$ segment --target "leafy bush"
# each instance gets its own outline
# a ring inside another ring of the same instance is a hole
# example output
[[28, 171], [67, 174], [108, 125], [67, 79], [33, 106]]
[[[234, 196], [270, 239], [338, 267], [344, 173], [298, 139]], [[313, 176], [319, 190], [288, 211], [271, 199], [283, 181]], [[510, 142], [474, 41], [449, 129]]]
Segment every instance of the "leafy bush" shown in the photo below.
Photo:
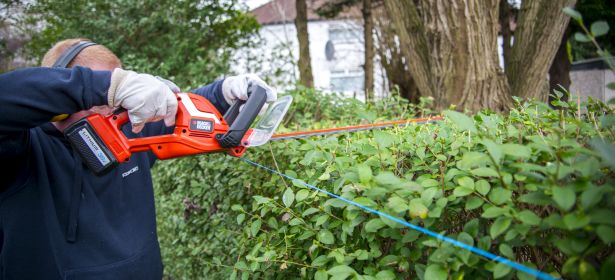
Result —
[[[455, 112], [445, 112], [448, 120], [435, 124], [309, 139], [272, 142], [266, 146], [249, 150], [246, 157], [344, 197], [467, 243], [550, 273], [572, 278], [591, 279], [613, 275], [615, 264], [612, 243], [615, 239], [615, 175], [615, 118], [611, 109], [600, 103], [589, 104], [586, 115], [573, 110], [556, 111], [541, 103], [517, 103], [517, 107], [506, 117], [483, 111], [471, 117]], [[365, 279], [422, 279], [531, 278], [502, 265], [488, 261], [311, 190], [296, 182], [286, 180], [227, 156], [208, 155], [158, 163], [156, 176], [159, 218], [159, 233], [167, 275], [173, 278], [200, 278], [285, 279], [289, 278], [344, 279], [353, 276]], [[400, 118], [420, 113], [420, 108], [411, 108], [404, 104], [387, 107], [387, 100], [368, 106], [299, 89], [295, 94], [293, 122], [301, 123], [301, 127], [317, 127], [312, 119], [320, 113], [321, 122], [341, 121], [356, 122], [354, 115], [361, 114], [364, 120]], [[575, 109], [577, 104], [565, 103]]]
[[34, 1], [28, 11], [28, 15], [40, 32], [33, 36], [29, 46], [32, 58], [40, 59], [45, 52], [57, 41], [69, 38], [85, 37], [107, 46], [123, 61], [123, 65], [133, 70], [159, 75], [172, 80], [186, 88], [199, 86], [208, 81], [212, 81], [229, 71], [230, 58], [233, 51], [246, 45], [258, 28], [258, 24], [254, 18], [241, 10], [237, 0], [213, 1], [182, 1], [160, 0], [119, 1], [113, 0], [75, 1], [41, 0]]

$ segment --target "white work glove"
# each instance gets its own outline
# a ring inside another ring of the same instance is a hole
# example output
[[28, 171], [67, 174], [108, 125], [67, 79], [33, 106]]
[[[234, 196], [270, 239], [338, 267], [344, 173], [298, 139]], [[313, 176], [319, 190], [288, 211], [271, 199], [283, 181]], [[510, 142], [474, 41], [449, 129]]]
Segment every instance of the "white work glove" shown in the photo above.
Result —
[[266, 90], [267, 98], [266, 103], [277, 101], [277, 91], [273, 88], [268, 85], [261, 79], [257, 75], [253, 74], [244, 74], [240, 75], [227, 77], [224, 81], [222, 85], [222, 91], [225, 101], [230, 105], [234, 104], [238, 100], [248, 100], [248, 92], [251, 86], [258, 85], [262, 87]]
[[132, 131], [136, 133], [140, 132], [143, 128], [146, 122], [158, 121], [164, 119], [165, 125], [170, 126], [174, 125], [178, 105], [176, 97], [168, 86], [163, 82], [151, 75], [147, 74], [142, 74], [117, 68], [112, 72], [110, 87], [108, 93], [108, 105], [114, 107], [121, 107], [127, 110], [132, 127]]

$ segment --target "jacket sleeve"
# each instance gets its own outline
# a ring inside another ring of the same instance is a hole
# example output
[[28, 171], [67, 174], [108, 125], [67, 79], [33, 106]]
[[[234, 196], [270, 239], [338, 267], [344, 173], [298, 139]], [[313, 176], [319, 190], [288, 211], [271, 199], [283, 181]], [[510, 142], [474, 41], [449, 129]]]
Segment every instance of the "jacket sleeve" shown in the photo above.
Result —
[[224, 79], [222, 79], [212, 83], [193, 90], [191, 92], [202, 96], [209, 100], [216, 108], [222, 115], [231, 107], [225, 100], [222, 93], [222, 86]]
[[87, 68], [77, 67], [71, 69], [51, 68], [27, 68], [0, 75], [0, 158], [8, 158], [17, 156], [24, 151], [29, 137], [28, 130], [48, 122], [55, 116], [62, 114], [70, 114], [96, 106], [107, 104], [107, 93], [110, 82], [111, 72], [105, 71], [93, 71]]
[[53, 117], [62, 114], [70, 114], [96, 106], [107, 104], [107, 93], [110, 83], [111, 71], [93, 71], [87, 68], [75, 67], [71, 69], [49, 68], [29, 68], [15, 71], [0, 75], [0, 124], [0, 135], [15, 133], [39, 126], [50, 121]]

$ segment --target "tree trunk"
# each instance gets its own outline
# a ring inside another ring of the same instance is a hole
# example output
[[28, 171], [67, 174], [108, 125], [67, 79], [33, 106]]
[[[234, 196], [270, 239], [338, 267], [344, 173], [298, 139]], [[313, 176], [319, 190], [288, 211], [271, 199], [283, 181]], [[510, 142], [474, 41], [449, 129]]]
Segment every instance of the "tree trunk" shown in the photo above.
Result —
[[[557, 51], [554, 59], [549, 70], [549, 93], [548, 100], [550, 105], [554, 98], [551, 96], [554, 94], [554, 90], [563, 91], [561, 87], [562, 87], [567, 91], [569, 90], [571, 82], [570, 77], [571, 63], [570, 59], [568, 55], [567, 48], [568, 36], [569, 32], [567, 31], [563, 35], [561, 42]], [[564, 95], [561, 99], [563, 101], [568, 101], [569, 97], [568, 95]]]
[[374, 14], [375, 34], [377, 43], [375, 46], [380, 58], [380, 62], [383, 68], [390, 86], [397, 86], [401, 97], [408, 99], [411, 103], [419, 103], [420, 94], [414, 81], [408, 69], [407, 64], [407, 60], [402, 53], [399, 45], [395, 39], [398, 33], [395, 29], [394, 25], [390, 24], [389, 17], [383, 7], [379, 7], [373, 10]]
[[297, 32], [297, 36], [299, 44], [299, 57], [298, 64], [300, 75], [300, 83], [307, 87], [313, 87], [313, 79], [309, 46], [309, 40], [307, 20], [307, 9], [306, 0], [296, 0], [296, 15], [295, 24]]
[[452, 104], [475, 111], [486, 107], [498, 110], [505, 110], [510, 103], [509, 90], [505, 76], [499, 67], [497, 47], [498, 21], [498, 8], [499, 0], [460, 0], [442, 1], [420, 0], [393, 0], [385, 2], [386, 9], [396, 29], [401, 31], [398, 34], [403, 53], [408, 59], [408, 67], [422, 95], [434, 97], [436, 108], [443, 109]]
[[522, 2], [519, 13], [512, 52], [506, 71], [512, 95], [528, 98], [536, 98], [546, 102], [547, 74], [560, 44], [561, 40], [569, 21], [569, 17], [562, 12], [563, 7], [575, 5], [576, 0], [527, 0]]
[[373, 64], [374, 56], [373, 24], [372, 11], [372, 0], [363, 0], [363, 9], [364, 31], [364, 81], [365, 97], [366, 101], [370, 101], [373, 97], [374, 81], [374, 62]]

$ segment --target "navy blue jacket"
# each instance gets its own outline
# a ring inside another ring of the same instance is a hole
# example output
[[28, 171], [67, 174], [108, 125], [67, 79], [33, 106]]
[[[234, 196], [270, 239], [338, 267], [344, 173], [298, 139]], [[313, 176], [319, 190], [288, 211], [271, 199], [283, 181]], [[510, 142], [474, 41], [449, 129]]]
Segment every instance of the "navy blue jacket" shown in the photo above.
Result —
[[[20, 70], [0, 75], [0, 187], [0, 279], [162, 279], [162, 265], [156, 231], [154, 200], [150, 170], [155, 160], [153, 153], [136, 153], [126, 162], [102, 177], [95, 176], [82, 163], [62, 134], [48, 121], [55, 115], [78, 112], [99, 105], [105, 105], [111, 74], [106, 71], [92, 71], [87, 68], [77, 67], [70, 69], [33, 68]], [[223, 113], [228, 107], [221, 94], [221, 80], [192, 92], [205, 96]], [[144, 130], [135, 136], [126, 125], [124, 131], [128, 137], [139, 137], [170, 133], [173, 128], [168, 128], [161, 122], [147, 124]]]

